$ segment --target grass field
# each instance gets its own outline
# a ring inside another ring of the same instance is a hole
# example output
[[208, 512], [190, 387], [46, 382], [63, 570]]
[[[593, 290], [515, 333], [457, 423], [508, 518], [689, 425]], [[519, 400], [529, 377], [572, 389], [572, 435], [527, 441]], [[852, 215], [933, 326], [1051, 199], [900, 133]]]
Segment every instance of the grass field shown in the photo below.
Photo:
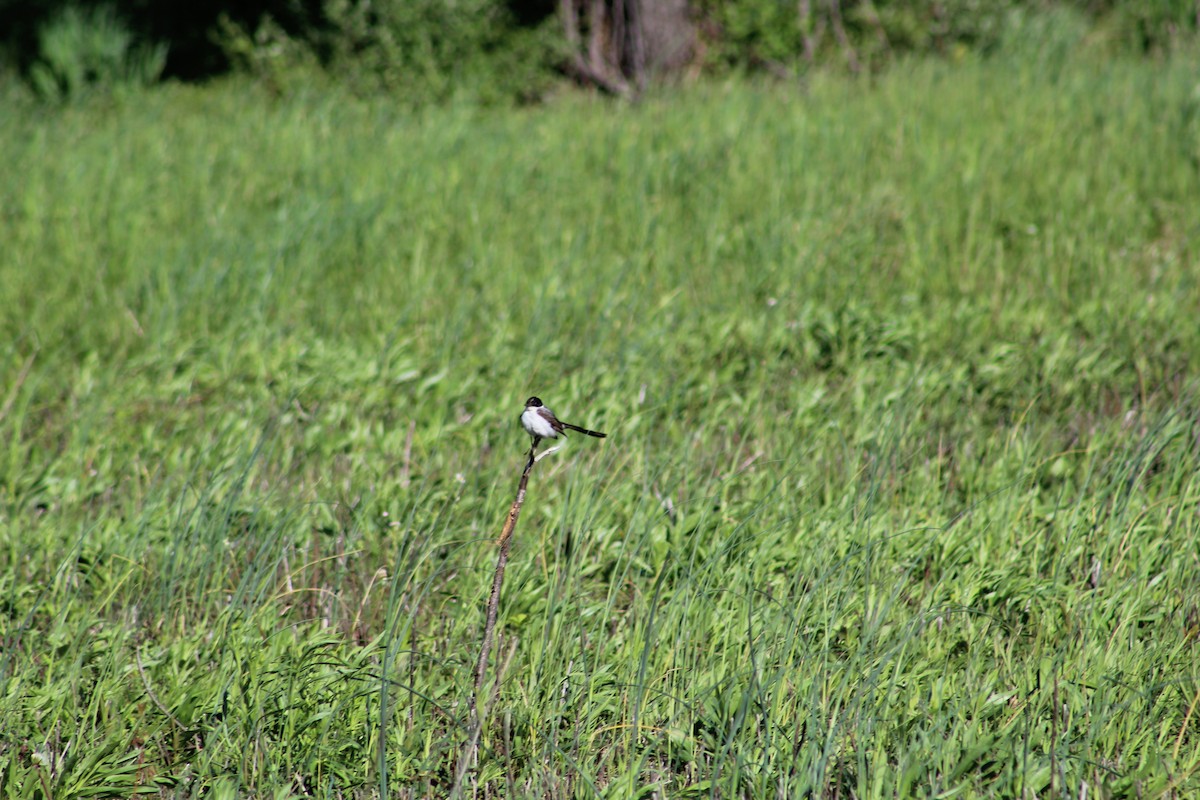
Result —
[[0, 797], [441, 797], [452, 791], [500, 530], [529, 445], [516, 420], [526, 396], [537, 393], [565, 419], [608, 431], [604, 442], [577, 437], [536, 467], [509, 561], [493, 663], [500, 677], [467, 791], [481, 797], [1188, 798], [1200, 792], [1200, 59], [1183, 53], [1162, 61], [1063, 59], [906, 64], [872, 80], [816, 76], [808, 85], [705, 84], [627, 106], [576, 97], [531, 110], [406, 110], [321, 89], [280, 98], [236, 82], [161, 90], [58, 110], [24, 106], [0, 117], [0, 755]]

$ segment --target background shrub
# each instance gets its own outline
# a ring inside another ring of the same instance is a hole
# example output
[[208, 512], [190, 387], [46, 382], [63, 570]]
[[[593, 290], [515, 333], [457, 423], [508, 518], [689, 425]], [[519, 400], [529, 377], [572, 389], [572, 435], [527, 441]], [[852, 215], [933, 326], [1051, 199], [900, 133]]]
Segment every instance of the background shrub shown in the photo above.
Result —
[[535, 96], [551, 73], [552, 31], [548, 24], [522, 28], [507, 5], [500, 0], [325, 0], [322, 26], [307, 34], [331, 70], [364, 88], [389, 90], [417, 100], [441, 100], [463, 90], [488, 99]]
[[[569, 34], [559, 18], [558, 0], [206, 0], [185, 5], [158, 0], [48, 0], [0, 0], [0, 60], [44, 95], [67, 96], [88, 85], [155, 81], [160, 75], [192, 81], [237, 70], [278, 82], [290, 71], [310, 81], [313, 67], [358, 91], [384, 91], [420, 104], [464, 94], [487, 101], [535, 100], [564, 75], [595, 85], [643, 86], [643, 68], [660, 75], [702, 68], [760, 70], [783, 76], [824, 65], [873, 70], [908, 52], [960, 55], [968, 50], [985, 54], [1004, 47], [1031, 54], [1042, 46], [1060, 49], [1097, 30], [1108, 47], [1155, 54], [1195, 37], [1200, 14], [1199, 0], [719, 0], [572, 0], [582, 29]], [[595, 55], [615, 42], [631, 42], [630, 25], [640, 28], [637, 47]]]
[[110, 5], [86, 8], [67, 6], [56, 13], [39, 31], [39, 60], [32, 67], [30, 77], [38, 93], [47, 98], [64, 98], [79, 95], [91, 89], [110, 90], [123, 87], [141, 87], [157, 82], [166, 63], [167, 45], [160, 43], [138, 43], [133, 33]]

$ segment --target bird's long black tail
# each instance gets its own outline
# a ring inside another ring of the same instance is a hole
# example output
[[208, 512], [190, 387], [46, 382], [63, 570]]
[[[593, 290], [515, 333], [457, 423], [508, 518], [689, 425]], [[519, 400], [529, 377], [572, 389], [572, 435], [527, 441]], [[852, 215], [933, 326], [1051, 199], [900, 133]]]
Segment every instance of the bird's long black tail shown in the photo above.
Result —
[[597, 438], [607, 438], [605, 433], [590, 430], [574, 425], [567, 423], [562, 423], [564, 428], [582, 433]]

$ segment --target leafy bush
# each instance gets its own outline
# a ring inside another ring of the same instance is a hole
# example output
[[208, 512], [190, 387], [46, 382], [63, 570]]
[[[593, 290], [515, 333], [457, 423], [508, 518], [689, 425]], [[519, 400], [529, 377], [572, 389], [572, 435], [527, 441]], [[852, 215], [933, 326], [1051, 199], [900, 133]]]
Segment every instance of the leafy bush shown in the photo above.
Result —
[[525, 30], [517, 26], [505, 2], [489, 0], [325, 0], [324, 11], [327, 26], [320, 43], [331, 70], [367, 88], [383, 88], [419, 100], [440, 100], [463, 90], [486, 99], [526, 96], [543, 88], [549, 79], [553, 49], [550, 25]]
[[311, 80], [313, 66], [321, 66], [329, 77], [365, 94], [382, 91], [414, 103], [437, 102], [462, 93], [484, 102], [534, 98], [546, 89], [553, 77], [557, 30], [552, 16], [540, 23], [517, 20], [505, 0], [323, 0], [287, 21], [265, 14], [251, 28], [223, 13], [216, 38], [233, 68], [250, 73], [278, 87], [293, 81], [297, 75]]
[[[0, 16], [7, 24], [0, 41], [0, 64], [7, 62], [44, 97], [65, 98], [100, 87], [139, 86], [157, 81], [166, 69], [185, 80], [209, 77], [230, 70], [247, 73], [278, 89], [326, 77], [364, 93], [382, 90], [416, 104], [465, 95], [485, 102], [538, 99], [559, 77], [572, 49], [556, 14], [557, 0], [256, 0], [182, 4], [151, 0], [0, 0]], [[906, 53], [986, 53], [1001, 49], [1055, 62], [1093, 30], [1111, 46], [1153, 53], [1195, 35], [1200, 21], [1199, 0], [760, 0], [671, 0], [691, 13], [647, 15], [646, 41], [688, 41], [683, 55], [669, 60], [669, 69], [692, 69], [691, 54], [699, 52], [709, 67], [762, 69], [779, 75], [822, 64], [847, 64], [853, 69], [876, 67]], [[619, 0], [604, 0], [612, 20]], [[616, 35], [605, 21], [600, 40]], [[693, 49], [694, 31], [699, 31], [702, 46]], [[165, 42], [171, 42], [171, 62], [167, 64]], [[667, 4], [646, 2], [646, 8], [662, 9]]]
[[215, 38], [234, 71], [249, 75], [277, 92], [281, 92], [300, 81], [310, 82], [320, 74], [315, 53], [310, 44], [303, 39], [292, 35], [270, 15], [262, 17], [252, 32], [226, 14], [222, 14], [218, 20]]
[[[1023, 3], [1018, 0], [925, 0], [916, 3], [891, 0], [878, 4], [880, 23], [892, 46], [904, 50], [946, 49], [954, 45], [965, 45], [984, 50], [994, 48], [1003, 37], [1010, 14]], [[860, 11], [855, 17], [864, 16]]]
[[50, 19], [38, 32], [40, 60], [32, 66], [30, 77], [36, 90], [44, 97], [58, 99], [73, 97], [92, 89], [111, 90], [122, 87], [141, 87], [157, 82], [166, 63], [167, 48], [165, 44], [146, 44], [136, 42], [134, 35], [110, 5], [87, 8], [67, 6]]
[[710, 61], [739, 66], [793, 68], [798, 65], [848, 59], [853, 66], [881, 63], [894, 53], [934, 51], [948, 53], [967, 47], [983, 53], [1012, 46], [1025, 53], [1044, 44], [1056, 53], [1082, 39], [1088, 27], [1102, 21], [1117, 31], [1116, 38], [1142, 51], [1157, 49], [1197, 30], [1200, 7], [1194, 0], [1162, 0], [1150, 4], [1139, 0], [1068, 0], [1056, 3], [1047, 0], [802, 0], [695, 0], [707, 36]]
[[1007, 12], [1020, 0], [845, 0], [836, 4], [813, 0], [798, 3], [779, 0], [701, 0], [698, 5], [706, 21], [713, 53], [726, 63], [754, 65], [768, 64], [790, 65], [798, 61], [816, 62], [847, 56], [856, 64], [880, 61], [893, 52], [940, 50], [961, 42], [986, 48], [999, 40]]
[[1089, 21], [1081, 10], [1061, 5], [1044, 11], [1031, 11], [1027, 9], [1015, 9], [1010, 12], [1002, 31], [999, 46], [1006, 52], [1019, 57], [1028, 63], [1038, 64], [1045, 68], [1059, 69], [1068, 57], [1086, 37], [1089, 30]]
[[713, 47], [712, 54], [719, 59], [733, 63], [783, 63], [790, 62], [802, 52], [804, 35], [812, 32], [802, 30], [802, 22], [794, 4], [767, 0], [724, 2], [717, 0], [704, 0], [700, 4], [709, 23], [708, 29]]
[[1146, 51], [1159, 50], [1172, 44], [1184, 35], [1195, 35], [1200, 24], [1200, 4], [1192, 0], [1155, 0], [1155, 2], [1116, 2], [1111, 13], [1115, 27], [1134, 46]]

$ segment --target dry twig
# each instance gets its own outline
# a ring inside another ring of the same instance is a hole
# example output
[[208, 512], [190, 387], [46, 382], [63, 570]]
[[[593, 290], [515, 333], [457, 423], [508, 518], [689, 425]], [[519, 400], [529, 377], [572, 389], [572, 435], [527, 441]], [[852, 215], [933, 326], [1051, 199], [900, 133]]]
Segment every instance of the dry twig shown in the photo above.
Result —
[[525, 498], [529, 476], [535, 463], [553, 450], [547, 451], [538, 456], [532, 446], [519, 483], [517, 493], [497, 542], [499, 549], [492, 588], [487, 607], [485, 627], [475, 674], [474, 686], [469, 705], [468, 741], [461, 754], [456, 770], [455, 782], [451, 797], [458, 797], [468, 770], [476, 762], [483, 721], [492, 703], [485, 701], [484, 711], [480, 714], [480, 699], [483, 695], [486, 673], [498, 615], [499, 600], [513, 532]]

